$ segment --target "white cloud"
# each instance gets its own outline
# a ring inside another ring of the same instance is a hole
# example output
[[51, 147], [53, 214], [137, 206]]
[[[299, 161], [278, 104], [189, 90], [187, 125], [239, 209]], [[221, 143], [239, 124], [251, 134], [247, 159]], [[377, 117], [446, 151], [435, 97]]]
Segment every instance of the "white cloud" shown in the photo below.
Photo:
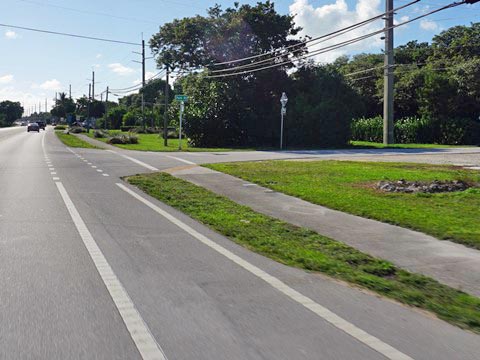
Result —
[[430, 20], [421, 20], [420, 22], [420, 26], [423, 30], [430, 31], [435, 31], [439, 29], [439, 28], [438, 24], [434, 21]]
[[[17, 89], [12, 86], [8, 86], [6, 87], [0, 87], [0, 101], [8, 100], [13, 101], [19, 101], [24, 107], [26, 113], [32, 109], [32, 107], [36, 105], [38, 110], [39, 103], [41, 104], [43, 112], [46, 96], [42, 93], [38, 94], [34, 94], [27, 91]], [[53, 101], [50, 99], [48, 99], [48, 106], [51, 107]]]
[[8, 39], [14, 39], [18, 38], [18, 34], [11, 30], [7, 30], [5, 33], [5, 37]]
[[92, 66], [97, 69], [98, 69], [102, 66], [99, 64], [93, 64]]
[[141, 83], [143, 81], [141, 79], [137, 79], [133, 81], [132, 82], [133, 85], [137, 85]]
[[34, 82], [31, 86], [32, 89], [36, 89], [40, 88], [41, 89], [54, 91], [58, 91], [62, 89], [62, 85], [58, 80], [54, 79], [50, 80], [48, 80], [39, 85], [35, 83]]
[[14, 76], [10, 74], [6, 74], [8, 75], [0, 76], [0, 84], [7, 84], [13, 82]]
[[400, 21], [401, 23], [406, 22], [410, 20], [410, 17], [408, 16], [402, 16], [400, 19]]
[[99, 53], [99, 54], [96, 55], [97, 60], [98, 59], [102, 58], [103, 55]]
[[[309, 3], [309, 0], [295, 0], [293, 4], [289, 6], [290, 14], [295, 15], [295, 23], [303, 29], [300, 35], [308, 35], [312, 37], [317, 37], [368, 19], [382, 13], [381, 0], [357, 0], [354, 7], [350, 8], [345, 0], [330, 0], [329, 4], [321, 5], [317, 7]], [[352, 52], [367, 51], [372, 49], [381, 47], [381, 34], [354, 44], [316, 56], [314, 60], [322, 62], [329, 62], [333, 61], [338, 57]], [[379, 30], [383, 28], [383, 24], [381, 20], [354, 30], [330, 40], [314, 45], [310, 46], [309, 52], [325, 47]]]
[[128, 75], [134, 73], [135, 71], [134, 69], [127, 67], [119, 63], [113, 63], [108, 65], [108, 67], [115, 73], [121, 75]]

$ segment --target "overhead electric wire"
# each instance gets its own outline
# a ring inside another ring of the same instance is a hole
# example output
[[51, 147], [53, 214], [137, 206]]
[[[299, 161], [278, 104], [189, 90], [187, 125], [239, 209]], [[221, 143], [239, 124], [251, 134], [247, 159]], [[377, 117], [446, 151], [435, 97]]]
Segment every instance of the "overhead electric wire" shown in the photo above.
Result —
[[[280, 51], [284, 51], [301, 46], [315, 41], [329, 37], [333, 37], [338, 36], [362, 26], [380, 19], [390, 12], [395, 12], [415, 4], [423, 0], [415, 0], [411, 2], [394, 9], [388, 12], [383, 13], [355, 24], [349, 26], [332, 32], [327, 34], [316, 37], [294, 44], [281, 49], [277, 49], [264, 53], [242, 58], [229, 61], [221, 62], [208, 65], [209, 66], [217, 66], [236, 63], [261, 57], [266, 56], [270, 54], [274, 54]], [[286, 54], [281, 54], [276, 57], [282, 56]], [[286, 52], [291, 54], [291, 51]], [[312, 45], [320, 43], [318, 42]], [[327, 40], [323, 40], [322, 42]]]
[[114, 43], [124, 44], [131, 45], [140, 46], [143, 44], [117, 40], [88, 36], [67, 33], [54, 31], [39, 29], [7, 24], [0, 23], [0, 26], [4, 27], [24, 30], [36, 32], [51, 34], [63, 36], [79, 38], [98, 41]]
[[158, 25], [158, 23], [152, 20], [148, 20], [130, 17], [119, 16], [107, 13], [102, 12], [92, 11], [75, 8], [68, 7], [50, 3], [48, 2], [42, 2], [30, 0], [18, 0], [16, 1], [27, 3], [43, 6], [51, 7], [80, 13], [95, 15], [113, 18], [124, 20], [137, 22], [148, 23]]
[[[460, 2], [455, 2], [444, 6], [440, 8], [433, 10], [425, 14], [421, 15], [409, 20], [395, 25], [391, 27], [382, 29], [369, 34], [348, 40], [338, 44], [329, 46], [321, 49], [316, 50], [303, 56], [290, 60], [259, 68], [253, 68], [255, 69], [226, 74], [209, 76], [207, 74], [206, 78], [214, 78], [227, 77], [247, 74], [263, 70], [281, 66], [292, 63], [296, 61], [312, 57], [318, 55], [322, 53], [331, 51], [336, 49], [342, 47], [355, 43], [384, 32], [387, 30], [396, 28], [433, 14], [441, 11], [461, 5], [465, 3], [464, 0]], [[228, 70], [233, 71], [239, 69], [234, 67]]]
[[[143, 88], [143, 84], [141, 83], [129, 87], [117, 89], [110, 89], [109, 92], [118, 93], [129, 93], [133, 91], [139, 90]], [[165, 69], [163, 69], [148, 79], [146, 79], [146, 83], [159, 77], [163, 75], [165, 71]]]
[[[350, 26], [325, 35], [319, 36], [306, 42], [322, 39], [309, 46], [319, 45], [317, 44], [330, 40], [335, 37], [340, 36], [348, 32], [356, 29], [366, 24], [366, 22], [371, 22], [377, 20], [389, 12], [387, 12], [359, 23], [354, 24]], [[238, 70], [242, 69], [255, 68], [259, 64], [269, 62], [276, 59], [279, 59], [288, 55], [292, 52], [288, 52], [286, 53], [280, 54], [275, 57], [273, 57], [255, 62], [230, 68], [227, 68], [219, 70], [211, 70], [210, 73], [215, 74], [224, 72], [228, 72], [232, 70]], [[324, 52], [323, 50], [337, 49], [335, 47], [342, 44], [349, 45], [350, 39], [342, 43], [328, 46], [324, 48], [321, 48], [309, 53], [310, 54], [316, 52], [321, 51], [320, 54]], [[392, 10], [393, 11], [398, 11], [398, 10], [414, 4], [422, 0], [417, 0], [407, 4], [403, 6]], [[378, 32], [365, 37], [367, 38], [384, 32], [386, 30], [382, 29], [377, 31]], [[284, 49], [280, 49], [280, 51], [283, 51], [289, 47]], [[364, 40], [358, 37], [359, 41]]]

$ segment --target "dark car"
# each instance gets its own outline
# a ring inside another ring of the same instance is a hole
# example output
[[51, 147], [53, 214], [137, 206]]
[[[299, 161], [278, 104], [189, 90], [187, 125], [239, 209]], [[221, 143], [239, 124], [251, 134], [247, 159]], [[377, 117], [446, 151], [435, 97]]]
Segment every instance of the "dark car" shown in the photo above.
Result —
[[36, 123], [29, 123], [27, 127], [27, 132], [34, 131], [40, 132], [40, 128], [38, 124]]
[[38, 124], [39, 128], [45, 130], [46, 125], [47, 124], [43, 121], [40, 120], [35, 122]]

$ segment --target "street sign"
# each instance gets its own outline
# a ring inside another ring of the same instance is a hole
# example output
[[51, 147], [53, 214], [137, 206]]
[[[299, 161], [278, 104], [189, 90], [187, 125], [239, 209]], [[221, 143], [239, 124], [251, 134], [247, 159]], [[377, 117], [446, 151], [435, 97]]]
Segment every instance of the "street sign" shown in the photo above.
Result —
[[175, 100], [183, 102], [186, 102], [188, 100], [188, 96], [186, 95], [175, 95]]

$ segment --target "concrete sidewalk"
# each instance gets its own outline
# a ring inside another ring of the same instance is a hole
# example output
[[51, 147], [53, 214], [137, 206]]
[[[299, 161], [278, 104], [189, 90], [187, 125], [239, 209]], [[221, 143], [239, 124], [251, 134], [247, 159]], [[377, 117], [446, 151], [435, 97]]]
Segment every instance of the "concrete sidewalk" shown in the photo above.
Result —
[[480, 297], [480, 252], [449, 241], [442, 241], [428, 235], [396, 226], [344, 213], [313, 204], [294, 197], [279, 193], [228, 175], [198, 166], [184, 166], [167, 170], [170, 174], [198, 185], [218, 194], [225, 196], [236, 202], [249, 207], [256, 211], [296, 225], [311, 229], [323, 235], [347, 244], [365, 253], [390, 261], [400, 267], [412, 272], [421, 273], [437, 280], [442, 283]]

